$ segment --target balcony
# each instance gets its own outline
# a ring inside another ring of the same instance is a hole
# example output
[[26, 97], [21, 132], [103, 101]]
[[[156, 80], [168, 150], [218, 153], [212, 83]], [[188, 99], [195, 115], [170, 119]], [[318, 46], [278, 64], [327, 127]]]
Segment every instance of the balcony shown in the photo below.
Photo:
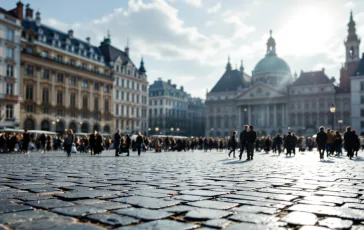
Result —
[[71, 68], [77, 71], [83, 71], [89, 74], [90, 73], [100, 76], [105, 78], [114, 80], [114, 75], [109, 75], [101, 73], [97, 71], [83, 68], [81, 65], [77, 66], [73, 65], [69, 62], [65, 62], [62, 60], [57, 60], [57, 57], [52, 58], [47, 56], [47, 57], [42, 56], [40, 53], [38, 53], [28, 52], [27, 50], [23, 50], [22, 53], [25, 54], [35, 57], [37, 57], [47, 61], [60, 64]]

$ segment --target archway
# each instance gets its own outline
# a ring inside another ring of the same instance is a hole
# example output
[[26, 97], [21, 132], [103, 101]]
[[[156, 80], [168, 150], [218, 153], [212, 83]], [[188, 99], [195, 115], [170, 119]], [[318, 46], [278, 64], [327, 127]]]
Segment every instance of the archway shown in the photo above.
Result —
[[41, 123], [41, 130], [46, 131], [50, 131], [51, 130], [51, 126], [49, 121], [47, 120], [43, 120]]
[[103, 131], [105, 133], [110, 134], [110, 127], [107, 125], [105, 125]]
[[93, 130], [94, 132], [96, 130], [98, 132], [102, 131], [100, 130], [100, 126], [96, 123], [95, 125], [94, 123]]
[[24, 122], [24, 129], [30, 130], [34, 130], [35, 128], [35, 123], [33, 119], [29, 118], [27, 118]]
[[89, 133], [89, 124], [85, 122], [85, 124], [84, 122], [81, 126], [81, 132], [84, 133]]
[[64, 121], [60, 120], [57, 122], [56, 123], [56, 132], [60, 134], [61, 135], [63, 135], [65, 132], [65, 125]]
[[77, 126], [75, 122], [71, 122], [69, 125], [69, 129], [72, 129], [75, 134], [77, 131]]

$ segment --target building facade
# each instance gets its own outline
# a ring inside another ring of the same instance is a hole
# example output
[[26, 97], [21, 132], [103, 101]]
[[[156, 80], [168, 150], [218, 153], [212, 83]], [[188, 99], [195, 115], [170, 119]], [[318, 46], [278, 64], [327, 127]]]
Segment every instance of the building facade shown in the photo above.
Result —
[[188, 100], [188, 125], [186, 131], [186, 136], [193, 136], [195, 137], [204, 136], [205, 124], [205, 101], [200, 98], [193, 97], [189, 97]]
[[22, 28], [23, 4], [18, 1], [16, 8], [8, 11], [4, 9], [0, 8], [0, 128], [19, 128], [21, 119], [20, 114], [19, 96], [20, 88], [20, 63], [21, 65], [20, 56], [21, 44], [20, 44]]
[[23, 29], [21, 42], [22, 48], [20, 74], [21, 79], [20, 94], [21, 127], [27, 129], [48, 130], [57, 132], [61, 134], [65, 133], [68, 129], [72, 129], [76, 132], [89, 133], [95, 130], [105, 133], [110, 133], [113, 126], [113, 100], [112, 96], [114, 79], [113, 75], [100, 48], [91, 44], [89, 37], [84, 41], [74, 37], [74, 31], [70, 30], [66, 33], [42, 24], [40, 13], [36, 13], [35, 20], [33, 16], [33, 10], [27, 5], [22, 23]]
[[[286, 133], [289, 129], [300, 135], [311, 135], [317, 131], [318, 127], [322, 125], [330, 128], [339, 129], [351, 123], [350, 86], [347, 86], [350, 81], [350, 72], [357, 63], [356, 55], [359, 51], [357, 37], [355, 33], [355, 23], [350, 15], [349, 34], [345, 46], [349, 54], [343, 67], [340, 72], [341, 76], [339, 86], [335, 85], [334, 80], [325, 74], [325, 70], [305, 72], [301, 71], [300, 75], [292, 74], [288, 64], [276, 54], [276, 41], [272, 36], [272, 31], [267, 43], [267, 49], [265, 57], [258, 62], [250, 76], [244, 72], [242, 63], [239, 69], [232, 69], [229, 59], [225, 72], [218, 82], [206, 96], [206, 122], [205, 135], [216, 137], [230, 136], [233, 130], [242, 130], [244, 124], [253, 125], [260, 136], [280, 133]], [[331, 113], [330, 108], [333, 104], [335, 112]]]
[[113, 87], [114, 89], [113, 97], [114, 105], [113, 103], [114, 111], [115, 127], [120, 129], [124, 132], [134, 133], [139, 131], [145, 135], [148, 130], [148, 84], [145, 66], [142, 58], [139, 69], [134, 64], [130, 58], [129, 55], [130, 50], [128, 46], [123, 51], [111, 45], [111, 40], [109, 35], [101, 44], [99, 48], [105, 57], [108, 64], [112, 70], [115, 79]]
[[165, 81], [159, 79], [149, 86], [149, 92], [149, 134], [179, 135], [187, 135], [188, 123], [188, 100], [189, 96], [184, 90], [183, 85], [178, 89], [176, 85], [172, 84], [171, 80]]
[[351, 78], [351, 111], [352, 109], [351, 118], [351, 122], [352, 128], [358, 131], [358, 134], [363, 135], [364, 129], [364, 52], [361, 59], [361, 60], [354, 73]]

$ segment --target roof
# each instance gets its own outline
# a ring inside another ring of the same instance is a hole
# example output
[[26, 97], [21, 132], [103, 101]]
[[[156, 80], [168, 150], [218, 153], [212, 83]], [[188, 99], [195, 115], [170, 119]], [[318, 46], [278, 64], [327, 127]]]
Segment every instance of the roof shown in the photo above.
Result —
[[154, 83], [150, 85], [149, 86], [149, 91], [154, 90], [165, 89], [163, 90], [167, 89], [171, 89], [176, 90], [183, 91], [183, 87], [179, 89], [178, 89], [176, 85], [171, 83], [169, 80], [169, 82], [163, 81], [160, 79], [155, 81], [154, 82]]
[[[42, 24], [41, 23], [38, 27], [35, 20], [30, 20], [26, 18], [25, 18], [22, 23], [23, 29], [24, 31], [28, 30], [32, 30], [35, 34], [39, 34], [40, 28], [42, 31], [42, 35], [46, 37], [46, 41], [44, 43], [51, 46], [55, 35], [58, 35], [58, 41], [61, 41], [61, 47], [57, 47], [65, 50], [66, 44], [66, 40], [69, 39], [71, 44], [74, 48], [73, 54], [79, 55], [78, 52], [80, 48], [80, 44], [84, 45], [83, 46], [83, 50], [86, 50], [87, 52], [86, 56], [81, 55], [84, 57], [89, 58], [93, 60], [96, 60], [93, 58], [91, 58], [91, 55], [90, 48], [92, 48], [95, 55], [96, 53], [97, 57], [97, 61], [101, 62], [105, 62], [103, 53], [101, 51], [97, 46], [90, 45], [89, 43], [73, 37], [71, 38], [70, 39], [69, 34], [50, 27]], [[68, 52], [72, 52], [71, 50], [67, 50]]]
[[359, 76], [363, 76], [364, 74], [364, 54], [363, 52], [362, 57], [359, 64], [358, 65], [352, 76], [352, 77]]
[[227, 69], [223, 75], [217, 83], [212, 89], [209, 93], [215, 93], [231, 91], [236, 91], [239, 87], [244, 88], [249, 86], [251, 82], [251, 77], [244, 73], [242, 77], [242, 72], [238, 70], [231, 70]]
[[289, 67], [287, 63], [282, 59], [274, 55], [266, 55], [265, 57], [258, 62], [253, 71], [253, 76], [258, 74], [275, 73], [286, 74], [290, 76], [291, 72]]
[[104, 55], [107, 63], [115, 61], [119, 56], [122, 60], [124, 65], [125, 64], [128, 62], [131, 62], [134, 66], [134, 64], [132, 61], [125, 52], [111, 45], [107, 44], [102, 44], [99, 48]]
[[295, 80], [291, 86], [305, 86], [312, 85], [329, 84], [333, 84], [333, 83], [325, 73], [323, 70], [322, 71], [318, 71], [304, 72], [302, 71], [300, 75], [296, 81]]
[[10, 16], [17, 18], [17, 16], [14, 11], [16, 9], [10, 10], [8, 11], [3, 8], [0, 7], [0, 13], [3, 13]]

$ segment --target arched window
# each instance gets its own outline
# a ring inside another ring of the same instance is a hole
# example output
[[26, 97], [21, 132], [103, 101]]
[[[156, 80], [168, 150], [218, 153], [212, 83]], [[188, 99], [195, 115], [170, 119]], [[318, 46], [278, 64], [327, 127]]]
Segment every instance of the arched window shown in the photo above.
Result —
[[89, 124], [87, 123], [83, 123], [81, 126], [81, 132], [84, 133], [89, 133]]
[[83, 109], [87, 109], [88, 107], [88, 97], [87, 96], [83, 96], [82, 107]]
[[95, 111], [99, 110], [99, 100], [96, 96], [96, 98], [94, 98], [94, 111]]
[[27, 118], [24, 122], [24, 129], [30, 130], [34, 130], [35, 128], [35, 123], [33, 119]]
[[50, 131], [50, 122], [47, 120], [43, 120], [41, 123], [41, 130], [48, 131]]

